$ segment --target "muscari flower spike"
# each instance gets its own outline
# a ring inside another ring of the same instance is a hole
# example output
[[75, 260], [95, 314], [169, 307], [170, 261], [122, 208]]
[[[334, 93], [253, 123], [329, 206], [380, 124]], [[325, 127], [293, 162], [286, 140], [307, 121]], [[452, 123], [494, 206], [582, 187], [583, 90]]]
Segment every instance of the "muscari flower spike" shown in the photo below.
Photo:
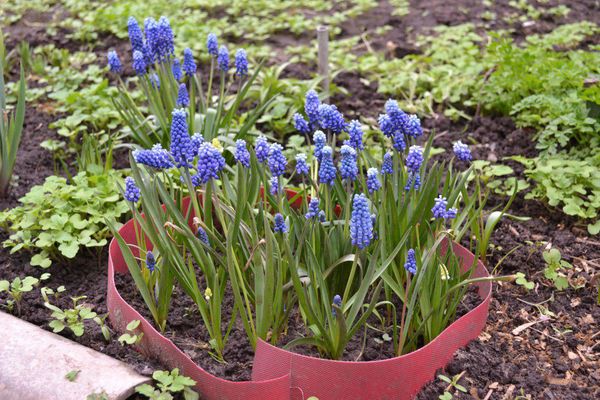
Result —
[[235, 153], [234, 157], [236, 161], [246, 168], [250, 168], [250, 154], [246, 146], [246, 141], [242, 139], [236, 141]]
[[386, 152], [383, 158], [381, 173], [384, 175], [393, 173], [393, 166], [392, 153], [390, 152]]
[[146, 256], [146, 265], [147, 269], [151, 272], [154, 272], [154, 270], [156, 266], [156, 261], [153, 253], [151, 252], [153, 251], [148, 250]]
[[356, 180], [358, 174], [357, 159], [357, 154], [355, 149], [348, 145], [343, 145], [340, 151], [341, 155], [341, 159], [339, 168], [340, 170], [340, 174], [343, 180], [352, 181]]
[[209, 239], [207, 233], [203, 227], [199, 226], [197, 230], [197, 236], [199, 240], [207, 246], [210, 247], [210, 244]]
[[457, 159], [461, 160], [459, 161], [469, 162], [473, 159], [472, 158], [471, 152], [468, 146], [460, 141], [458, 141], [453, 144], [453, 151]]
[[407, 253], [407, 259], [405, 264], [404, 265], [405, 270], [414, 275], [416, 273], [417, 269], [417, 265], [416, 260], [415, 253], [414, 249], [409, 249]]
[[108, 65], [110, 72], [117, 74], [121, 74], [122, 72], [122, 64], [118, 55], [115, 50], [110, 50], [107, 55], [107, 59]]
[[197, 132], [192, 135], [191, 140], [192, 148], [194, 151], [194, 156], [197, 156], [200, 146], [204, 141], [204, 137], [199, 133]]
[[377, 168], [373, 167], [367, 170], [367, 180], [366, 182], [368, 190], [370, 194], [374, 192], [379, 190], [381, 187], [381, 183], [379, 179], [379, 172]]
[[274, 232], [277, 233], [282, 233], [282, 234], [286, 233], [288, 229], [282, 214], [278, 213], [274, 215]]
[[275, 176], [279, 176], [286, 172], [285, 171], [287, 165], [287, 161], [285, 157], [282, 152], [282, 146], [277, 143], [273, 143], [270, 147], [267, 162], [272, 175]]
[[404, 134], [408, 134], [407, 129], [410, 123], [410, 119], [408, 115], [402, 110], [400, 108], [396, 100], [390, 99], [385, 103], [385, 109], [388, 116], [390, 120], [393, 125], [394, 132], [399, 131]]
[[264, 136], [260, 135], [256, 140], [255, 145], [255, 153], [257, 158], [259, 162], [263, 163], [267, 160], [269, 153], [270, 148], [267, 140]]
[[225, 73], [228, 71], [229, 67], [229, 54], [228, 50], [225, 45], [224, 47], [223, 44], [219, 49], [217, 59], [218, 65], [220, 70]]
[[419, 171], [423, 162], [423, 150], [421, 146], [414, 145], [409, 148], [409, 152], [406, 158], [406, 166], [409, 172], [417, 175]]
[[207, 45], [208, 53], [213, 57], [217, 57], [218, 55], [218, 43], [217, 36], [213, 33], [209, 33], [207, 40]]
[[297, 131], [302, 134], [309, 134], [310, 132], [310, 128], [308, 123], [301, 114], [297, 113], [295, 113], [293, 117], [294, 122], [294, 126]]
[[158, 22], [159, 43], [160, 53], [160, 61], [167, 61], [174, 53], [174, 37], [173, 32], [167, 17], [161, 16]]
[[140, 190], [136, 185], [134, 179], [131, 177], [126, 177], [125, 180], [124, 199], [132, 203], [135, 203], [139, 201], [141, 195]]
[[129, 39], [133, 50], [137, 50], [138, 51], [143, 52], [144, 44], [143, 36], [139, 25], [137, 21], [134, 17], [130, 16], [127, 22]]
[[324, 104], [320, 104], [318, 108], [319, 120], [320, 127], [324, 129], [329, 129], [336, 134], [342, 132], [346, 128], [346, 124], [343, 115], [337, 109], [335, 105]]
[[296, 173], [299, 175], [308, 175], [309, 173], [309, 166], [307, 163], [307, 158], [306, 154], [302, 153], [296, 155], [295, 160], [296, 158]]
[[395, 150], [399, 152], [403, 152], [406, 148], [406, 143], [404, 135], [401, 130], [396, 130], [393, 135], [392, 138], [393, 146]]
[[440, 195], [435, 199], [435, 203], [431, 210], [434, 218], [453, 219], [457, 216], [457, 208], [452, 208], [448, 209], [448, 204], [446, 198]]
[[152, 149], [148, 150], [134, 150], [132, 154], [135, 160], [138, 164], [142, 164], [155, 169], [167, 169], [173, 167], [173, 164], [170, 158], [169, 152], [162, 148], [161, 144], [155, 144]]
[[318, 173], [319, 178], [319, 182], [324, 184], [333, 185], [336, 177], [336, 169], [333, 163], [333, 152], [331, 146], [324, 146], [321, 151], [321, 160]]
[[181, 83], [179, 86], [178, 92], [178, 96], [176, 102], [176, 106], [179, 107], [188, 107], [189, 105], [189, 97], [186, 85], [185, 83]]
[[245, 50], [243, 49], [238, 49], [236, 52], [235, 56], [236, 76], [243, 77], [247, 76], [248, 74], [248, 63], [247, 54]]
[[350, 232], [352, 245], [356, 246], [361, 250], [367, 247], [373, 238], [373, 222], [369, 210], [369, 206], [367, 198], [364, 194], [355, 194], [353, 200], [352, 211], [350, 223]]
[[191, 138], [188, 132], [188, 127], [186, 111], [183, 109], [175, 109], [172, 113], [171, 133], [170, 131], [171, 141], [170, 151], [175, 161], [176, 167], [189, 167], [195, 155], [195, 150], [192, 145]]
[[407, 182], [404, 188], [405, 191], [409, 191], [413, 188], [418, 191], [421, 185], [421, 179], [419, 174], [417, 173], [409, 172]]
[[391, 137], [394, 135], [395, 129], [394, 125], [390, 117], [386, 114], [380, 114], [378, 120], [379, 126], [383, 134], [387, 137]]
[[319, 113], [318, 109], [321, 103], [317, 93], [313, 90], [309, 90], [306, 94], [305, 99], [305, 112], [309, 119], [309, 122], [313, 125], [317, 124], [319, 119]]
[[321, 212], [320, 207], [320, 200], [317, 198], [312, 197], [310, 201], [308, 207], [308, 211], [305, 215], [306, 220], [319, 218]]
[[408, 116], [408, 118], [407, 125], [405, 129], [406, 129], [406, 134], [411, 137], [416, 138], [420, 136], [422, 136], [423, 133], [421, 125], [420, 120], [416, 115], [412, 114]]
[[197, 184], [205, 184], [212, 179], [218, 179], [218, 173], [222, 171], [225, 166], [225, 160], [221, 153], [212, 143], [205, 142], [200, 145], [198, 152], [197, 175]]
[[132, 65], [138, 76], [143, 76], [146, 72], [146, 61], [142, 52], [135, 50], [133, 53], [133, 58]]
[[146, 46], [148, 53], [148, 57], [151, 63], [156, 61], [160, 61], [160, 56], [161, 52], [160, 47], [160, 36], [158, 23], [152, 18], [146, 18], [144, 22], [144, 27], [146, 38]]
[[187, 76], [192, 76], [196, 73], [197, 67], [193, 57], [192, 51], [189, 47], [184, 49], [183, 66], [183, 70]]
[[348, 124], [348, 128], [349, 138], [348, 144], [356, 150], [359, 151], [364, 149], [363, 140], [363, 133], [361, 125], [359, 121], [353, 120]]
[[320, 162], [321, 162], [322, 155], [322, 151], [326, 143], [326, 136], [322, 131], [318, 130], [319, 131], [314, 132], [313, 136], [314, 146], [314, 153], [313, 153], [316, 159]]
[[279, 194], [279, 181], [278, 177], [274, 176], [270, 179], [270, 193], [275, 196], [275, 195]]
[[181, 65], [179, 59], [175, 58], [173, 61], [172, 66], [172, 72], [174, 77], [177, 82], [181, 81], [183, 74], [181, 67]]
[[[342, 304], [342, 299], [340, 295], [335, 295], [333, 298], [332, 304], [339, 308], [341, 308]], [[336, 316], [336, 311], [334, 307], [332, 307], [332, 314], [335, 318]]]

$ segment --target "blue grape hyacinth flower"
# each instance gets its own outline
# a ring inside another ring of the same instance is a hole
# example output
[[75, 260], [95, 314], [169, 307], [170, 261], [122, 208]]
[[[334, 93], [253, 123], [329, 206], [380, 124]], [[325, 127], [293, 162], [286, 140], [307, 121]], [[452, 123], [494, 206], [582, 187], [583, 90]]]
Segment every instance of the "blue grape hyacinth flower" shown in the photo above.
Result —
[[146, 265], [147, 269], [151, 272], [154, 272], [156, 265], [156, 260], [154, 254], [151, 252], [153, 251], [148, 250], [146, 256]]
[[393, 174], [393, 161], [392, 156], [394, 155], [390, 152], [386, 152], [383, 158], [383, 160], [381, 172], [383, 175], [389, 174]]
[[207, 49], [209, 54], [213, 57], [217, 57], [218, 55], [218, 43], [217, 36], [213, 33], [209, 33], [208, 37], [207, 38]]
[[397, 102], [397, 101], [390, 99], [385, 103], [385, 110], [390, 120], [393, 125], [394, 133], [397, 131], [401, 131], [403, 134], [407, 134], [407, 130], [410, 123], [410, 118], [408, 114], [401, 110]]
[[273, 176], [270, 180], [270, 191], [271, 195], [275, 196], [279, 194], [279, 178], [275, 176]]
[[[333, 298], [332, 304], [339, 308], [343, 307], [342, 306], [342, 297], [339, 295], [335, 295]], [[335, 318], [337, 315], [335, 308], [332, 305], [332, 314]]]
[[352, 245], [356, 246], [361, 250], [367, 247], [373, 239], [373, 223], [369, 209], [369, 204], [366, 195], [362, 194], [355, 194], [353, 200], [352, 211], [350, 223], [350, 232]]
[[349, 138], [348, 144], [352, 147], [357, 151], [364, 150], [363, 139], [363, 133], [361, 125], [359, 121], [353, 120], [348, 124], [348, 128]]
[[406, 143], [404, 134], [400, 130], [396, 130], [393, 135], [392, 138], [393, 146], [395, 150], [399, 152], [403, 152], [406, 148]]
[[173, 32], [167, 17], [161, 16], [158, 22], [159, 46], [160, 51], [159, 53], [160, 57], [159, 61], [167, 62], [174, 53], [174, 37]]
[[409, 152], [406, 158], [406, 166], [409, 172], [418, 174], [419, 171], [424, 160], [423, 157], [423, 147], [415, 145], [409, 148]]
[[331, 146], [324, 146], [321, 152], [321, 160], [319, 169], [318, 174], [319, 179], [319, 183], [330, 185], [333, 185], [336, 177], [336, 169], [333, 163], [333, 152]]
[[287, 165], [287, 161], [285, 157], [282, 152], [282, 146], [277, 143], [273, 143], [270, 147], [267, 162], [272, 175], [275, 176], [279, 176], [285, 173], [285, 170]]
[[112, 50], [108, 52], [107, 57], [107, 61], [110, 72], [117, 74], [121, 74], [123, 69], [122, 68], [122, 64], [118, 55], [116, 51]]
[[395, 128], [393, 123], [390, 117], [386, 114], [380, 114], [378, 120], [379, 125], [380, 129], [385, 136], [388, 137], [393, 137], [395, 132]]
[[341, 155], [341, 159], [339, 168], [342, 179], [348, 181], [352, 181], [356, 180], [358, 173], [357, 159], [357, 155], [356, 150], [352, 147], [348, 145], [343, 145], [340, 151]]
[[342, 113], [338, 111], [337, 107], [334, 105], [324, 104], [320, 104], [318, 108], [319, 118], [319, 123], [322, 129], [328, 129], [337, 134], [341, 132], [346, 129], [346, 124]]
[[250, 154], [247, 148], [246, 140], [240, 139], [236, 141], [235, 153], [234, 157], [236, 161], [246, 168], [250, 168]]
[[138, 76], [142, 76], [142, 75], [146, 74], [146, 61], [142, 52], [136, 50], [133, 52], [133, 56], [132, 65]]
[[287, 233], [288, 229], [283, 216], [279, 213], [276, 213], [274, 217], [274, 232], [277, 233], [283, 233], [281, 234]]
[[319, 120], [319, 113], [318, 109], [321, 103], [317, 93], [313, 90], [309, 90], [306, 94], [305, 99], [305, 112], [309, 119], [309, 121], [313, 126], [317, 124]]
[[132, 154], [136, 163], [144, 165], [158, 170], [171, 168], [174, 166], [170, 158], [170, 155], [168, 151], [162, 148], [161, 144], [155, 144], [152, 149], [148, 150], [134, 150]]
[[174, 77], [177, 82], [181, 81], [183, 74], [181, 67], [181, 65], [179, 59], [175, 58], [172, 63], [172, 72]]
[[143, 52], [144, 46], [144, 41], [141, 29], [137, 21], [134, 17], [130, 16], [128, 19], [127, 24], [128, 30], [128, 34], [132, 48], [135, 52], [135, 50]]
[[407, 259], [405, 264], [404, 265], [405, 270], [414, 275], [417, 271], [417, 265], [416, 261], [415, 250], [413, 249], [409, 249], [407, 253]]
[[191, 141], [191, 138], [188, 131], [187, 115], [185, 109], [176, 109], [172, 111], [171, 133], [170, 131], [171, 139], [170, 151], [175, 161], [176, 167], [191, 167], [190, 163], [193, 159], [195, 155], [195, 150]]
[[308, 207], [308, 211], [305, 215], [306, 220], [319, 218], [321, 212], [320, 207], [320, 200], [317, 198], [313, 197], [310, 201]]
[[373, 167], [367, 170], [367, 180], [366, 182], [369, 193], [372, 194], [373, 192], [378, 191], [381, 187], [381, 183], [379, 179], [379, 172], [377, 168]]
[[302, 153], [296, 155], [295, 160], [296, 158], [296, 173], [299, 175], [308, 175], [309, 173], [309, 166], [307, 163], [307, 158], [306, 154]]
[[452, 208], [448, 209], [448, 204], [446, 198], [440, 195], [435, 200], [434, 199], [435, 203], [431, 210], [434, 218], [452, 219], [456, 218], [457, 212], [457, 208]]
[[186, 85], [185, 83], [181, 83], [179, 86], [178, 92], [178, 96], [176, 102], [176, 106], [179, 107], [188, 107], [189, 105], [189, 97]]
[[255, 146], [255, 153], [257, 158], [259, 162], [264, 163], [268, 158], [270, 147], [266, 138], [267, 137], [265, 137], [261, 135], [256, 139]]
[[205, 230], [203, 227], [199, 226], [197, 230], [197, 236], [199, 240], [207, 246], [210, 247], [210, 244], [207, 232]]
[[124, 199], [132, 203], [136, 203], [140, 200], [141, 194], [140, 190], [136, 185], [134, 179], [131, 177], [127, 177], [125, 180]]
[[196, 177], [199, 184], [205, 184], [212, 179], [217, 179], [219, 178], [218, 174], [225, 168], [225, 160], [221, 153], [212, 143], [205, 142], [200, 145], [198, 152], [197, 173]]
[[453, 151], [457, 159], [461, 160], [459, 161], [470, 162], [472, 159], [472, 155], [470, 150], [468, 146], [460, 141], [458, 141], [453, 144]]
[[152, 63], [156, 61], [160, 61], [161, 51], [161, 41], [158, 23], [152, 18], [146, 18], [144, 22], [145, 28], [144, 28], [146, 36], [146, 47], [148, 51], [148, 57]]
[[247, 54], [245, 50], [243, 49], [239, 49], [236, 51], [235, 58], [236, 76], [243, 77], [247, 76], [248, 74], [248, 63]]
[[420, 120], [416, 115], [412, 114], [410, 115], [409, 115], [406, 127], [406, 134], [414, 138], [418, 138], [418, 137], [422, 136], [423, 132], [421, 125]]
[[186, 48], [184, 49], [183, 66], [183, 70], [187, 76], [192, 76], [196, 73], [197, 69], [196, 63], [195, 62], [193, 56], [192, 50], [190, 48]]
[[218, 65], [220, 70], [225, 73], [229, 70], [229, 53], [227, 47], [222, 45], [219, 49], [217, 59]]
[[314, 153], [313, 153], [316, 159], [320, 162], [321, 162], [322, 155], [322, 151], [326, 144], [326, 137], [325, 133], [319, 130], [314, 132], [313, 136], [314, 148]]
[[308, 123], [301, 114], [297, 113], [295, 113], [293, 117], [294, 125], [295, 129], [300, 133], [303, 134], [309, 134], [310, 132], [310, 128]]

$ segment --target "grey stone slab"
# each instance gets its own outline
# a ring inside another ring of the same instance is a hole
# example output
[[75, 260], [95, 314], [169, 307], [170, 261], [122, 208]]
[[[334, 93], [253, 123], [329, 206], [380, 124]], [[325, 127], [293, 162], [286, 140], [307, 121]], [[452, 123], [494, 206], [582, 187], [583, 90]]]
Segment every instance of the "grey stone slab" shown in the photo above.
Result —
[[[148, 382], [148, 378], [138, 374], [126, 364], [115, 359], [40, 328], [0, 311], [0, 400], [85, 400], [89, 394], [105, 392], [110, 400], [124, 400], [134, 392], [135, 386]], [[80, 371], [73, 382], [66, 379], [65, 374], [75, 370]]]

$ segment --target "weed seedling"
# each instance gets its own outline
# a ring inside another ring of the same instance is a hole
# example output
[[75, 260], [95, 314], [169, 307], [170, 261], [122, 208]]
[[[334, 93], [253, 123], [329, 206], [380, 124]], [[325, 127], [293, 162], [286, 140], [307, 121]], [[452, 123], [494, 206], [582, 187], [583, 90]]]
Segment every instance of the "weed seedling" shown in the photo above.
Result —
[[45, 307], [49, 308], [52, 312], [52, 318], [54, 318], [49, 324], [55, 334], [62, 331], [67, 327], [78, 337], [82, 336], [84, 332], [84, 321], [90, 319], [94, 319], [97, 315], [90, 307], [84, 304], [78, 304], [79, 301], [86, 298], [88, 296], [81, 296], [77, 297], [72, 297], [73, 304], [73, 308], [63, 310], [47, 302], [44, 303]]
[[156, 387], [148, 384], [144, 384], [136, 387], [136, 392], [145, 396], [152, 400], [172, 400], [175, 393], [182, 393], [185, 400], [199, 400], [199, 395], [192, 388], [196, 383], [193, 379], [179, 374], [179, 369], [175, 368], [171, 372], [167, 371], [155, 371], [153, 374], [153, 379], [157, 382]]

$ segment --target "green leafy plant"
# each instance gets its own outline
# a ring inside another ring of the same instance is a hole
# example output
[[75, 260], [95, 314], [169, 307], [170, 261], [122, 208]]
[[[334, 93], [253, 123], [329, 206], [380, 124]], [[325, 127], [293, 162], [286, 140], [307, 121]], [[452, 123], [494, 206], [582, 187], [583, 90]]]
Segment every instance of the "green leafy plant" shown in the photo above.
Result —
[[126, 329], [126, 333], [122, 334], [118, 339], [118, 342], [122, 345], [128, 344], [129, 345], [138, 344], [141, 340], [143, 336], [143, 332], [135, 333], [136, 329], [140, 326], [140, 320], [133, 320], [127, 324]]
[[102, 334], [104, 338], [107, 343], [110, 342], [111, 338], [111, 332], [105, 321], [108, 316], [108, 313], [103, 316], [97, 316], [93, 318], [93, 321], [97, 323], [101, 330]]
[[107, 174], [94, 175], [82, 172], [73, 177], [72, 183], [59, 176], [51, 176], [46, 179], [43, 185], [35, 186], [20, 200], [21, 206], [0, 213], [0, 225], [4, 225], [13, 233], [4, 243], [4, 247], [11, 247], [13, 253], [22, 249], [34, 252], [30, 264], [48, 268], [54, 260], [73, 259], [81, 248], [100, 248], [106, 244], [110, 233], [105, 224], [105, 217], [119, 219], [129, 210], [127, 204], [121, 200], [118, 192], [119, 172], [112, 171]]
[[34, 277], [28, 276], [22, 279], [18, 276], [11, 281], [5, 280], [0, 280], [0, 293], [7, 292], [10, 298], [7, 302], [6, 306], [11, 312], [16, 304], [17, 314], [21, 314], [21, 302], [24, 294], [31, 291], [38, 286], [40, 282], [46, 280], [50, 277], [50, 273], [43, 273], [39, 279]]
[[536, 285], [532, 282], [527, 280], [525, 274], [521, 272], [518, 272], [514, 275], [516, 276], [515, 283], [518, 285], [522, 286], [526, 289], [528, 290], [532, 290], [535, 286]]
[[[444, 382], [448, 383], [448, 387], [447, 387], [443, 396], [447, 399], [451, 399], [453, 396], [448, 397], [447, 394], [450, 394], [449, 391], [454, 388], [454, 389], [467, 394], [467, 389], [459, 383], [460, 380], [464, 374], [464, 371], [450, 378], [442, 374], [438, 375], [438, 379]], [[442, 399], [442, 395], [438, 398]]]
[[4, 59], [5, 51], [3, 35], [0, 29], [0, 55], [2, 55], [0, 62], [0, 197], [5, 197], [8, 193], [23, 129], [25, 110], [25, 96], [26, 86], [24, 70], [22, 65], [20, 71], [20, 79], [18, 85], [18, 99], [14, 109], [11, 113], [7, 107], [4, 75], [5, 61]]
[[542, 253], [544, 259], [546, 263], [544, 270], [544, 276], [551, 281], [558, 290], [563, 290], [569, 287], [569, 282], [567, 277], [564, 273], [564, 269], [571, 269], [572, 265], [568, 262], [562, 259], [560, 251], [556, 248], [552, 248]]
[[51, 317], [54, 318], [49, 324], [54, 333], [58, 333], [68, 328], [78, 337], [83, 335], [85, 328], [84, 324], [85, 320], [92, 320], [98, 315], [94, 312], [93, 312], [91, 307], [83, 303], [78, 304], [80, 300], [87, 298], [87, 296], [81, 296], [77, 297], [72, 297], [73, 308], [63, 310], [47, 302], [43, 305], [52, 311]]
[[148, 384], [139, 385], [135, 388], [136, 392], [152, 400], [172, 400], [175, 394], [182, 393], [184, 400], [199, 400], [199, 394], [192, 389], [196, 383], [193, 379], [179, 374], [179, 369], [176, 368], [171, 371], [155, 371], [152, 376], [156, 382], [156, 387]]

